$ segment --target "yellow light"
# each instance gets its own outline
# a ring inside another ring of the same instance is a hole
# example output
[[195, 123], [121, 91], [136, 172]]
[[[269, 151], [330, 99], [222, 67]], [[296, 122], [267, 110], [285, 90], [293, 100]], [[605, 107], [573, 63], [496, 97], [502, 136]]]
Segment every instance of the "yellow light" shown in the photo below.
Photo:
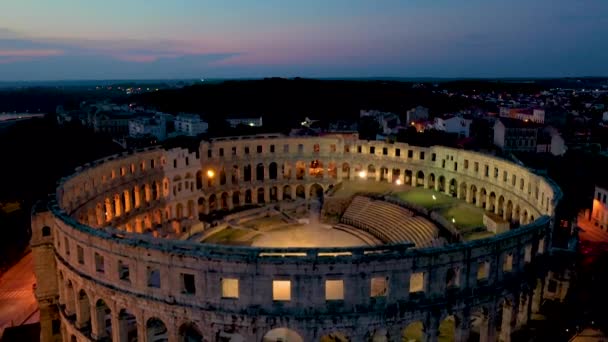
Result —
[[402, 183], [403, 182], [399, 179], [397, 179], [395, 183], [397, 184], [395, 185], [401, 185]]
[[207, 175], [209, 178], [213, 178], [215, 174], [213, 170], [209, 170], [207, 171]]
[[452, 220], [452, 223], [456, 223], [456, 222], [455, 218], [452, 218], [451, 222]]
[[432, 195], [432, 199], [435, 200], [436, 200], [436, 196], [434, 195]]
[[414, 126], [415, 124], [415, 123], [413, 120], [411, 123], [411, 126]]
[[365, 171], [360, 171], [358, 174], [359, 177], [361, 178], [365, 178], [367, 174], [366, 173]]

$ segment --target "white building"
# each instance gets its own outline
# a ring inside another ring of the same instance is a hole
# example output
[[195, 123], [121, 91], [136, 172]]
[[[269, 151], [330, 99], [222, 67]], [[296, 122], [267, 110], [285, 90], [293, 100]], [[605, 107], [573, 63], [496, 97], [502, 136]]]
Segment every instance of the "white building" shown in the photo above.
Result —
[[261, 116], [259, 117], [241, 117], [236, 116], [232, 117], [229, 117], [227, 120], [231, 127], [236, 127], [239, 125], [243, 125], [253, 127], [262, 127], [263, 125], [263, 120]]
[[604, 230], [608, 229], [608, 208], [607, 201], [608, 191], [606, 188], [596, 185], [595, 189], [595, 193], [592, 208], [592, 215], [591, 219], [593, 223], [601, 229]]
[[129, 120], [129, 136], [134, 137], [139, 137], [148, 135], [152, 135], [160, 140], [163, 140], [167, 138], [166, 119], [164, 114], [157, 114], [152, 117], [140, 117], [133, 119]]
[[373, 118], [377, 121], [381, 128], [381, 134], [388, 135], [397, 133], [400, 125], [400, 120], [398, 115], [394, 113], [390, 112], [385, 112], [377, 110], [360, 110], [360, 117], [369, 117]]
[[174, 123], [175, 125], [175, 132], [179, 135], [196, 136], [203, 133], [207, 132], [208, 128], [208, 123], [202, 120], [200, 116], [196, 114], [189, 114], [181, 113], [176, 116]]
[[451, 117], [439, 118], [439, 117], [434, 119], [433, 128], [444, 132], [458, 134], [459, 138], [464, 138], [470, 136], [470, 127], [472, 120], [457, 116], [449, 116]]
[[499, 117], [516, 119], [519, 120], [529, 122], [529, 121], [542, 124], [545, 120], [545, 110], [541, 109], [523, 108], [500, 107]]

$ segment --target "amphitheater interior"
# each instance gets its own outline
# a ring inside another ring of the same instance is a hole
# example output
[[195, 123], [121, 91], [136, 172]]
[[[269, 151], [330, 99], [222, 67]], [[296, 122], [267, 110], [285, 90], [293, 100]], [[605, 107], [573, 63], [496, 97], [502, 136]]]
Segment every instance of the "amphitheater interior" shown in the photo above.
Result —
[[37, 281], [36, 295], [40, 304], [41, 341], [507, 341], [525, 326], [547, 295], [547, 264], [556, 207], [562, 195], [555, 183], [517, 164], [485, 154], [439, 146], [425, 147], [353, 139], [339, 135], [309, 138], [261, 135], [219, 138], [201, 142], [198, 150], [151, 148], [111, 156], [77, 168], [73, 174], [60, 180], [55, 194], [35, 207], [32, 214], [32, 243]]

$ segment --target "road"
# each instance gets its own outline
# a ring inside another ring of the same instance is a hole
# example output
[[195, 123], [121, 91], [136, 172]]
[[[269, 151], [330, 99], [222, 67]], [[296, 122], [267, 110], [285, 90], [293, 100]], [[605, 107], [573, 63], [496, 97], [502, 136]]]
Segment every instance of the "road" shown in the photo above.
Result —
[[33, 260], [32, 253], [28, 253], [16, 264], [0, 276], [0, 337], [5, 328], [14, 325], [20, 325], [24, 323], [32, 323], [38, 321], [38, 305], [33, 290], [33, 285], [35, 281]]

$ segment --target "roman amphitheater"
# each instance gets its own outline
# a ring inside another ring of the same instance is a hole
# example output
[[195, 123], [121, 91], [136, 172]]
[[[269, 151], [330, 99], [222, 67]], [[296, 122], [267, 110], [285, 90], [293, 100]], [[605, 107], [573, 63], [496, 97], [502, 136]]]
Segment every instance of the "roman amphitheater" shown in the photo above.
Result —
[[424, 148], [398, 143], [371, 142], [340, 135], [309, 138], [262, 135], [221, 138], [201, 142], [198, 150], [153, 148], [111, 156], [80, 167], [72, 175], [60, 180], [55, 194], [32, 210], [32, 240], [43, 341], [383, 341], [509, 341], [538, 310], [542, 299], [555, 289], [547, 289], [547, 260], [550, 249], [555, 209], [562, 193], [551, 181], [509, 161], [474, 152], [437, 146]]

